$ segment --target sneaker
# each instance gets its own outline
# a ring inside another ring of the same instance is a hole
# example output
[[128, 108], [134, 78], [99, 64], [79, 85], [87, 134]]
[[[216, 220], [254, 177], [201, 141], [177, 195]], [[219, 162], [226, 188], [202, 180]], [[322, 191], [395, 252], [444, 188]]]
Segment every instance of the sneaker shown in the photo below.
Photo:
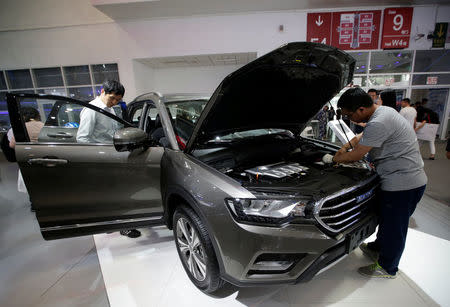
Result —
[[363, 251], [363, 253], [367, 256], [372, 260], [375, 261], [377, 261], [379, 256], [379, 252], [376, 251], [369, 248], [368, 245], [369, 244], [363, 243], [358, 247]]
[[362, 275], [372, 278], [380, 278], [395, 279], [397, 276], [397, 274], [392, 275], [386, 272], [378, 263], [379, 262], [376, 262], [370, 265], [358, 268], [358, 272]]
[[130, 238], [136, 238], [141, 236], [141, 232], [135, 229], [132, 229], [128, 230], [121, 230], [120, 233], [121, 235], [126, 236]]

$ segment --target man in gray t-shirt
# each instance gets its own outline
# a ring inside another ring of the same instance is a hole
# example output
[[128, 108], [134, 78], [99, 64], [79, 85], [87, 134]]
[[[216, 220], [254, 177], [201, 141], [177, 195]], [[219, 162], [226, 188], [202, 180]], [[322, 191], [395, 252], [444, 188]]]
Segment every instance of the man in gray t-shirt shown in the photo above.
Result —
[[397, 112], [391, 108], [383, 106], [376, 106], [375, 110], [371, 116], [358, 144], [373, 148], [369, 152], [369, 156], [374, 163], [377, 172], [381, 179], [381, 189], [387, 191], [397, 191], [413, 189], [427, 184], [427, 178], [423, 169], [424, 164], [420, 152], [415, 132], [406, 120]]
[[364, 132], [358, 135], [340, 149], [332, 160], [337, 163], [359, 161], [368, 153], [381, 180], [379, 227], [376, 241], [368, 244], [361, 244], [361, 250], [375, 260], [374, 264], [357, 269], [362, 274], [370, 277], [395, 278], [399, 263], [405, 244], [409, 218], [414, 211], [423, 194], [427, 180], [414, 129], [404, 118], [391, 108], [374, 104], [371, 98], [361, 88], [353, 88], [346, 91], [338, 101], [338, 107], [342, 109], [342, 114], [348, 116], [353, 122], [367, 122]]

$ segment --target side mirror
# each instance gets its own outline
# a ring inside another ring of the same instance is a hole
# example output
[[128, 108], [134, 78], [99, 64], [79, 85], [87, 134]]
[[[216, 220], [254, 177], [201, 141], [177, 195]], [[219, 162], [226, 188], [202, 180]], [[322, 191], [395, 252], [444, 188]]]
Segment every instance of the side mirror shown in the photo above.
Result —
[[137, 128], [129, 127], [122, 129], [116, 131], [113, 138], [113, 143], [116, 150], [120, 152], [129, 151], [142, 147], [150, 146], [147, 135], [143, 130]]

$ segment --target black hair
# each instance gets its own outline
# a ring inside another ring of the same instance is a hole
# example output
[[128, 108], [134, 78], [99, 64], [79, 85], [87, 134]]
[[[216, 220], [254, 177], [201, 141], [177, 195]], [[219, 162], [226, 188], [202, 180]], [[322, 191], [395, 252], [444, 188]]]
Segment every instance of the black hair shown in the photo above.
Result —
[[376, 89], [370, 88], [372, 89], [369, 89], [367, 93], [374, 92], [378, 95], [378, 91]]
[[429, 101], [428, 100], [427, 98], [422, 98], [422, 103], [425, 104]]
[[21, 110], [21, 112], [24, 122], [28, 122], [31, 120], [35, 120], [40, 121], [41, 119], [40, 115], [38, 110], [32, 107], [22, 107]]
[[392, 107], [392, 108], [396, 109], [396, 94], [394, 90], [390, 89], [385, 89], [387, 90], [383, 90], [380, 94], [380, 97], [384, 106]]
[[118, 95], [123, 96], [125, 92], [125, 89], [123, 85], [119, 82], [115, 80], [107, 80], [103, 82], [102, 86], [105, 93], [108, 94], [112, 93]]
[[409, 104], [411, 104], [411, 102], [409, 98], [403, 98], [402, 101], [404, 101], [408, 103]]
[[359, 88], [351, 88], [344, 92], [338, 101], [337, 106], [339, 108], [348, 110], [354, 113], [358, 108], [363, 107], [370, 107], [374, 104], [371, 98], [363, 89]]

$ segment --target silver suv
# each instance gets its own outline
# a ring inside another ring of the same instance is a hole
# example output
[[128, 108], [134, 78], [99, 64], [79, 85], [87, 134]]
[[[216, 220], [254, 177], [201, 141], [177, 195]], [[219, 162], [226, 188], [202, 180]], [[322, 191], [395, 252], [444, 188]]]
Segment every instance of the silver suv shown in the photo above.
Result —
[[[164, 224], [173, 231], [180, 259], [191, 281], [204, 292], [216, 292], [226, 281], [239, 286], [307, 282], [318, 272], [348, 254], [373, 232], [377, 223], [373, 210], [377, 195], [378, 177], [365, 161], [339, 165], [324, 165], [321, 159], [325, 153], [334, 154], [338, 148], [332, 144], [299, 136], [308, 120], [352, 79], [355, 62], [349, 55], [333, 47], [312, 43], [290, 43], [251, 62], [225, 78], [210, 98], [200, 95], [177, 95], [165, 96], [155, 93], [144, 94], [130, 103], [124, 119], [83, 102], [64, 97], [23, 94], [8, 94], [8, 108], [17, 143], [16, 154], [44, 239], [54, 239]], [[76, 143], [76, 136], [81, 108], [90, 108], [116, 122], [117, 129], [112, 143]], [[20, 115], [21, 107], [31, 103], [37, 106], [46, 120], [37, 143], [30, 142]]]

